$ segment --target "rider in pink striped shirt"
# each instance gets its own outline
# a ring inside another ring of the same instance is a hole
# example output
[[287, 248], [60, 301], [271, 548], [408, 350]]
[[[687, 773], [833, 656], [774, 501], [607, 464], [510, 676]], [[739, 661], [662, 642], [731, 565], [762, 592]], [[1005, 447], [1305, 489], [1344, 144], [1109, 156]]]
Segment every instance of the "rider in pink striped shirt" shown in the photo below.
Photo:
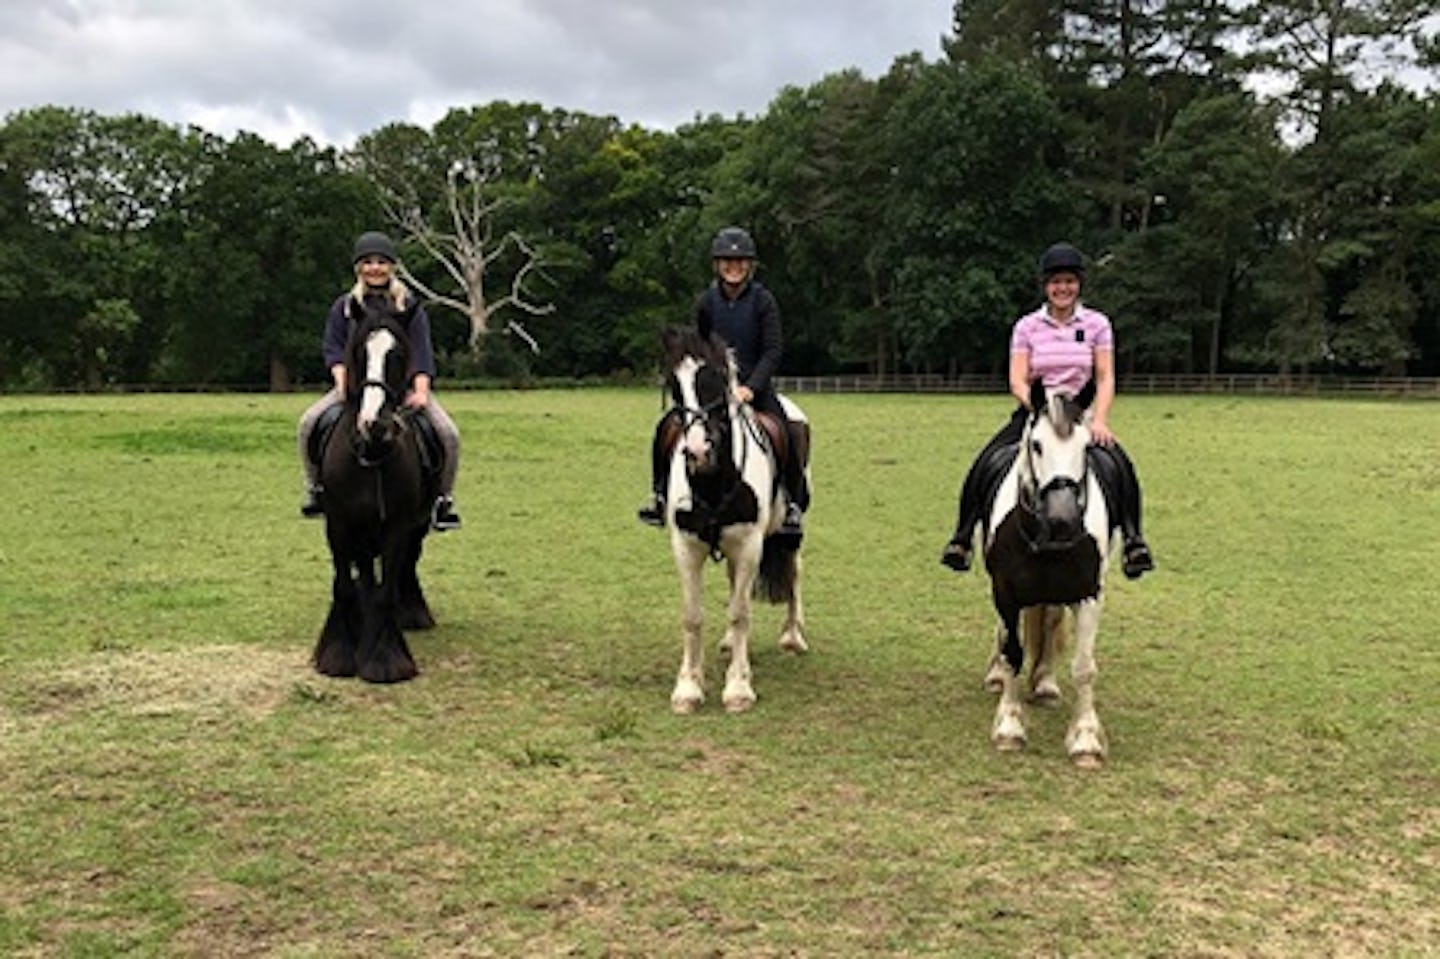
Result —
[[1047, 391], [1075, 395], [1093, 378], [1097, 387], [1089, 424], [1093, 442], [1091, 462], [1117, 500], [1115, 507], [1124, 540], [1123, 570], [1132, 579], [1155, 567], [1141, 530], [1141, 495], [1134, 468], [1109, 427], [1108, 418], [1115, 394], [1113, 333], [1107, 316], [1080, 303], [1079, 294], [1084, 272], [1083, 257], [1075, 247], [1061, 242], [1048, 248], [1039, 261], [1045, 304], [1016, 321], [1012, 333], [1009, 370], [1009, 388], [1020, 404], [1008, 423], [992, 438], [973, 463], [962, 486], [956, 531], [942, 553], [941, 563], [959, 572], [970, 569], [974, 531], [985, 505], [987, 489], [1008, 470], [1029, 413], [1030, 383], [1041, 378]]

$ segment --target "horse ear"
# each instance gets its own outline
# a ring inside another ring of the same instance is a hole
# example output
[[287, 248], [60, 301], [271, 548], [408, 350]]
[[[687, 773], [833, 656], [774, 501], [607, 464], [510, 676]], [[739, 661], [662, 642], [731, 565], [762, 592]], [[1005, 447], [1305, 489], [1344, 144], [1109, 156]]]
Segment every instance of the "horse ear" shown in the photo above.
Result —
[[1075, 398], [1075, 402], [1081, 410], [1088, 409], [1095, 398], [1097, 390], [1095, 380], [1090, 378], [1080, 392]]
[[662, 329], [660, 333], [660, 343], [663, 355], [671, 360], [672, 364], [679, 359], [683, 352], [682, 342], [684, 334], [678, 328], [671, 326]]
[[1038, 414], [1044, 410], [1047, 401], [1045, 388], [1042, 378], [1036, 378], [1031, 381], [1030, 398], [1030, 408], [1033, 414]]

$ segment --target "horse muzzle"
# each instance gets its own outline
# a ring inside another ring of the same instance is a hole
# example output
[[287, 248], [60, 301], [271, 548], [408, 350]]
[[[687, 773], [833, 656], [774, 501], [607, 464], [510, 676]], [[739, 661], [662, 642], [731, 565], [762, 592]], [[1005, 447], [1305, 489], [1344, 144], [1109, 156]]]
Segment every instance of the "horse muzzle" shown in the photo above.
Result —
[[1072, 479], [1054, 479], [1037, 493], [1031, 514], [1035, 521], [1034, 536], [1027, 538], [1032, 551], [1071, 549], [1086, 533], [1084, 522], [1084, 497], [1079, 483]]

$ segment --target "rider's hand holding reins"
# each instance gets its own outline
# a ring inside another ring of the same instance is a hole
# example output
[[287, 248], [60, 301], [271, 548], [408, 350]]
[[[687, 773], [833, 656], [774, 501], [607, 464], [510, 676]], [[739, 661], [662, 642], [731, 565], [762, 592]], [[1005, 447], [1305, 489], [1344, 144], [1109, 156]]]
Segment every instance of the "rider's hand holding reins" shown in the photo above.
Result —
[[742, 403], [748, 404], [753, 401], [754, 394], [750, 387], [743, 385], [738, 385], [735, 390], [735, 395], [738, 401]]
[[1108, 447], [1114, 445], [1116, 441], [1115, 435], [1104, 421], [1095, 420], [1090, 423], [1091, 439], [1094, 444]]
[[405, 406], [418, 409], [424, 407], [430, 402], [430, 377], [425, 374], [417, 374], [414, 378], [411, 390], [405, 399]]

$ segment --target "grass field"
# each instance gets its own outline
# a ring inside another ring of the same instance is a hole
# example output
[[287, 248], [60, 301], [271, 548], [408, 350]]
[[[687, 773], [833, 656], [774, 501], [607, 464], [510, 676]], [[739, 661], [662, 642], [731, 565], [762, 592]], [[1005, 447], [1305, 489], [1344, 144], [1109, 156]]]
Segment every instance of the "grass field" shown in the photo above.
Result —
[[[323, 528], [300, 520], [292, 432], [304, 396], [0, 397], [0, 954], [19, 956], [1420, 956], [1440, 954], [1440, 665], [1432, 600], [1440, 586], [1440, 407], [1428, 403], [1124, 396], [1114, 423], [1140, 466], [1159, 571], [1136, 584], [1114, 576], [1100, 628], [1098, 701], [1112, 756], [1098, 774], [1075, 771], [1063, 755], [1064, 710], [1032, 713], [1028, 752], [998, 756], [986, 741], [994, 700], [979, 688], [992, 625], [986, 578], [939, 567], [962, 466], [1008, 411], [1001, 397], [801, 397], [816, 427], [816, 497], [805, 553], [810, 656], [783, 656], [774, 646], [780, 610], [758, 608], [753, 712], [724, 715], [713, 656], [707, 704], [695, 717], [672, 717], [667, 702], [679, 656], [678, 585], [664, 537], [635, 523], [658, 394], [642, 390], [449, 394], [466, 445], [458, 499], [467, 529], [430, 540], [421, 569], [440, 628], [411, 638], [422, 677], [384, 689], [315, 676], [307, 661], [329, 598]], [[707, 637], [718, 640], [723, 617], [720, 569], [710, 569]]]

